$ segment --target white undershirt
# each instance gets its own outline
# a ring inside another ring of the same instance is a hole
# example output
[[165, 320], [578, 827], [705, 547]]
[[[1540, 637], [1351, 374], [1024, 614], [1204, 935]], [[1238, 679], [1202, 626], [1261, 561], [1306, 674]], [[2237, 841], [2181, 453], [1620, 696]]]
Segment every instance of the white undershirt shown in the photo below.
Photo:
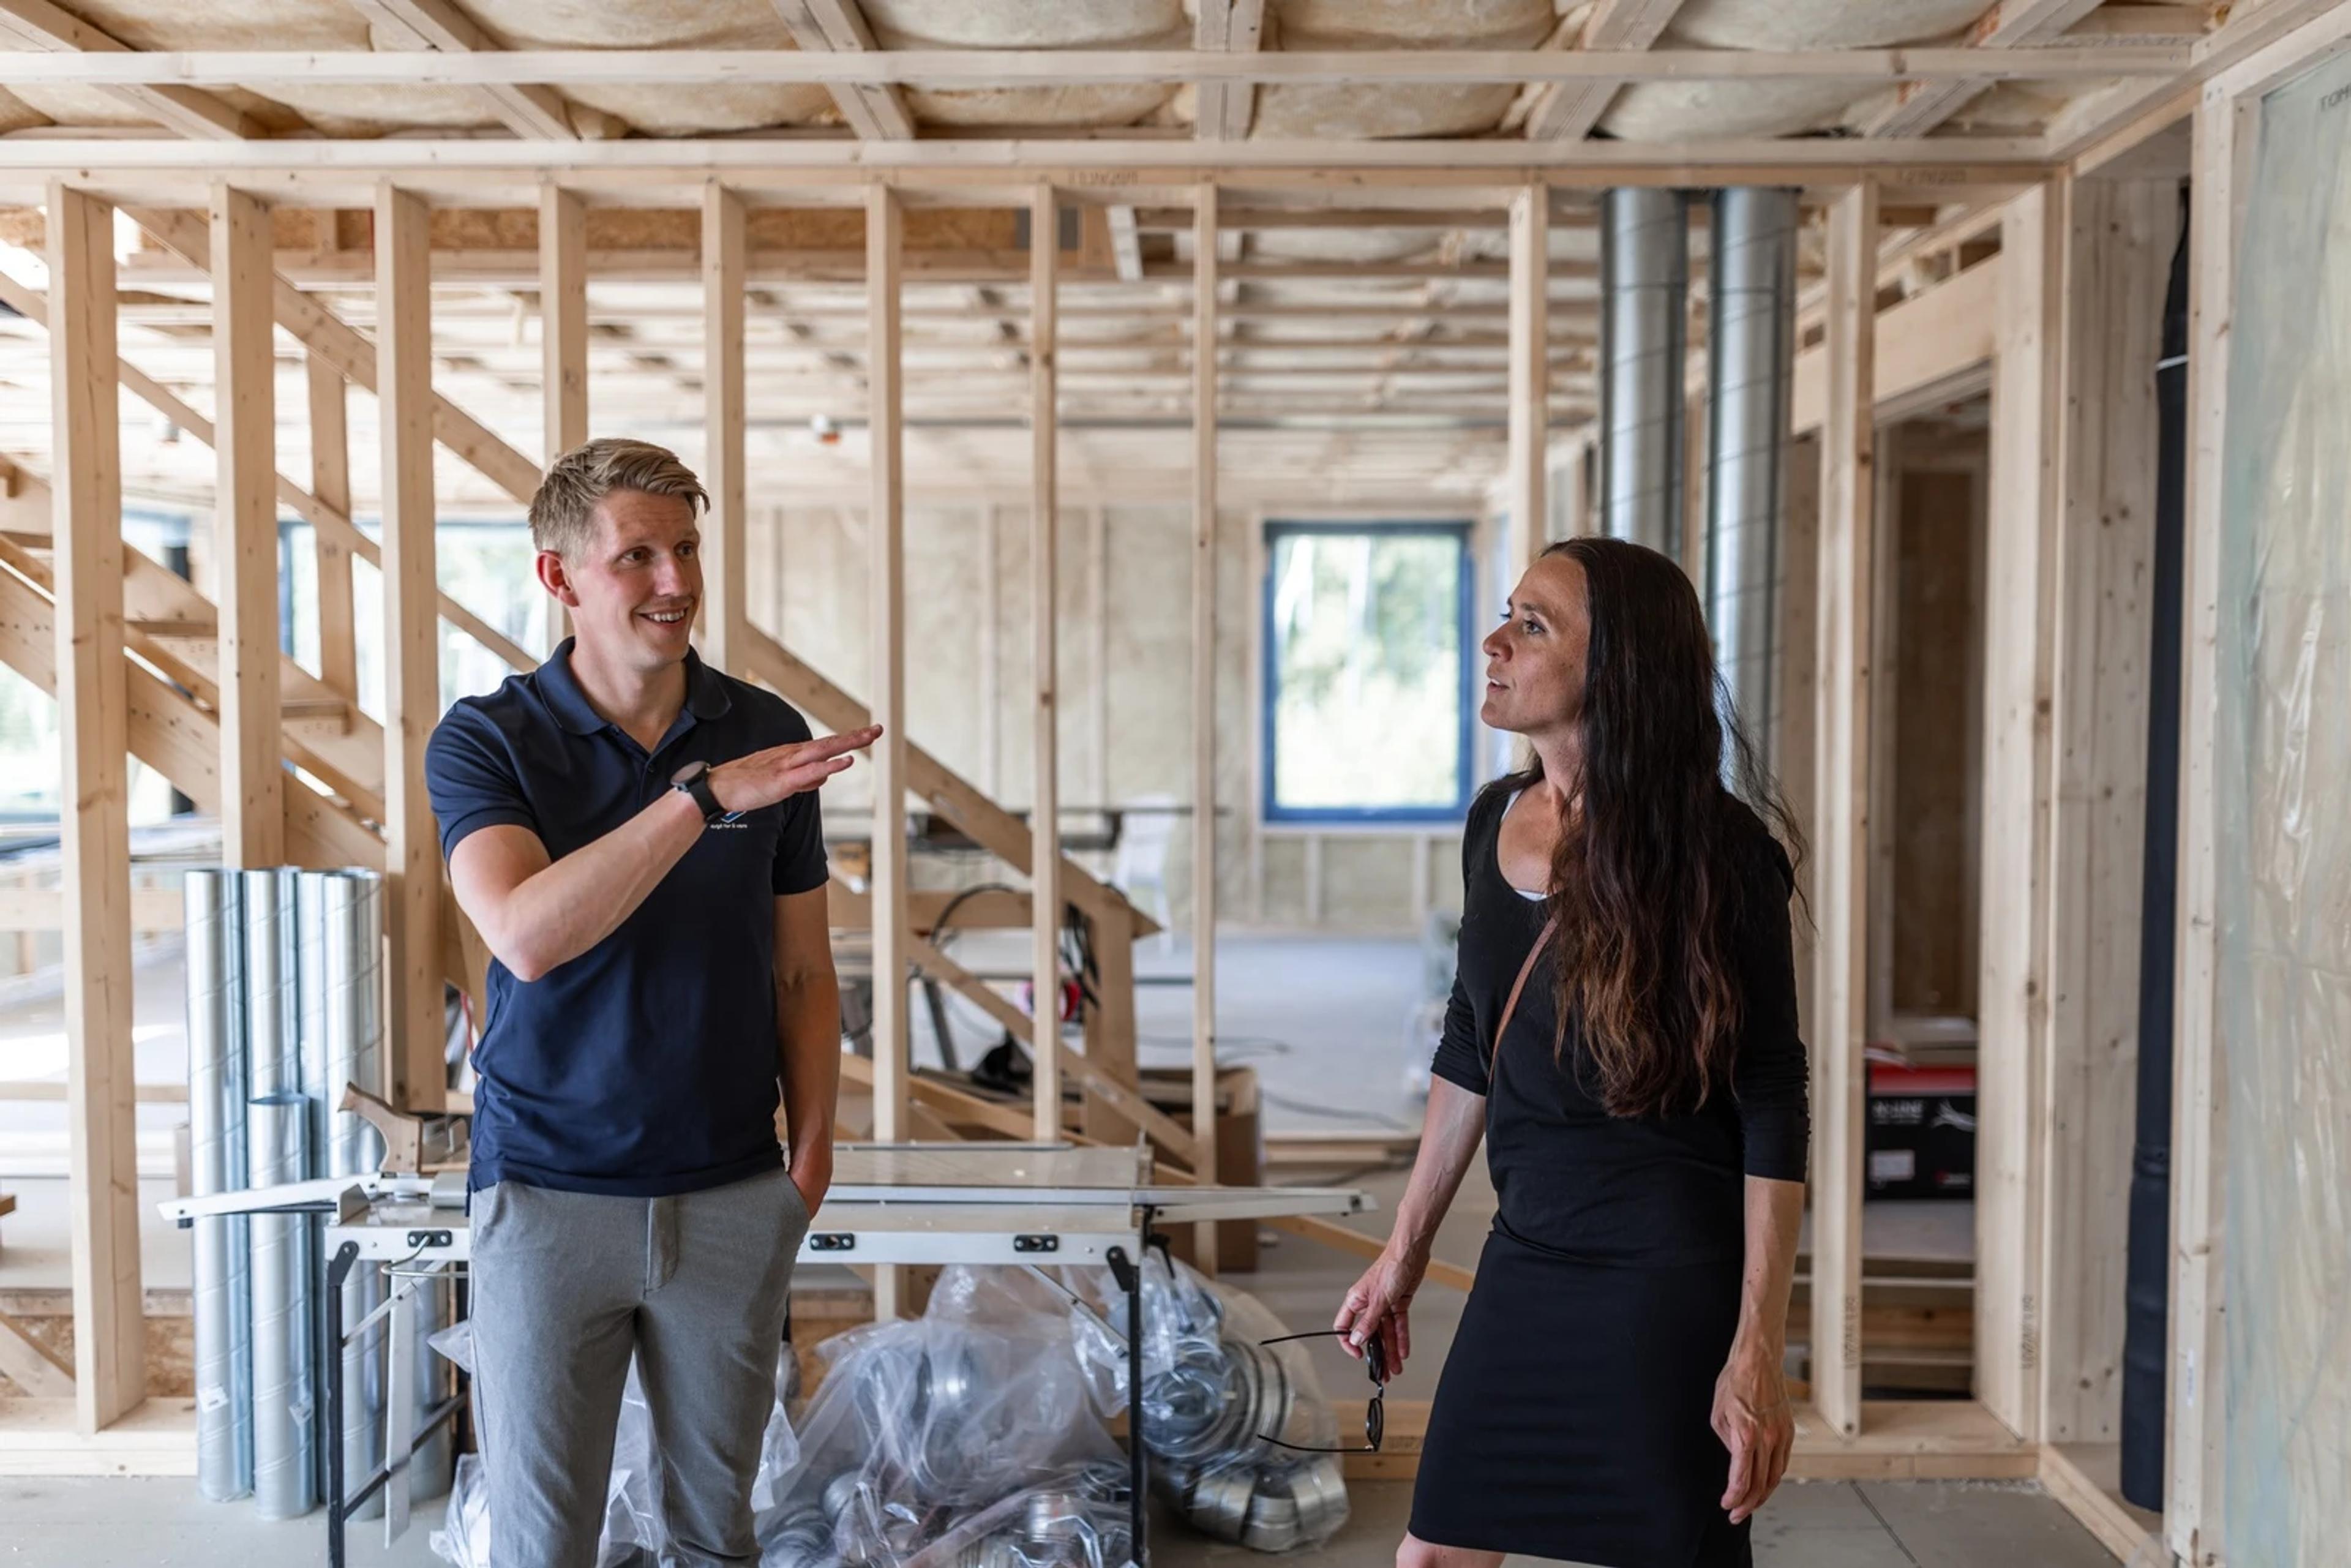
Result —
[[[1536, 891], [1530, 891], [1507, 883], [1507, 875], [1504, 882], [1524, 900], [1538, 902], [1547, 898], [1547, 894]], [[1521, 787], [1505, 802], [1504, 814], [1505, 819], [1514, 803], [1525, 791], [1527, 787]], [[1499, 829], [1498, 825], [1498, 850], [1497, 863], [1499, 869]]]

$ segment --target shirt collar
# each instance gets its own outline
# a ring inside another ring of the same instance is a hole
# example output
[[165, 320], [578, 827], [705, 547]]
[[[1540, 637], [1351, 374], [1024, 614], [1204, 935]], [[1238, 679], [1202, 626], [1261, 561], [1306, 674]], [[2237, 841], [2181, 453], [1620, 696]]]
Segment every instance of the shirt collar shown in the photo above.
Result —
[[[607, 727], [608, 722], [594, 707], [577, 681], [569, 661], [575, 640], [567, 636], [538, 669], [538, 682], [547, 705], [568, 733], [583, 736], [594, 734]], [[729, 713], [732, 704], [723, 677], [705, 664], [691, 648], [685, 655], [686, 691], [685, 706], [697, 721], [710, 721]]]

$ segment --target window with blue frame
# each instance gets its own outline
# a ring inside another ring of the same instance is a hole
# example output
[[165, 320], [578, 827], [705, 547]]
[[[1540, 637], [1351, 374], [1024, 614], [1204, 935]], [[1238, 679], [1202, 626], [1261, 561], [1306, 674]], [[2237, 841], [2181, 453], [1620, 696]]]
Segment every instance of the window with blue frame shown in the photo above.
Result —
[[1472, 585], [1468, 523], [1276, 523], [1267, 524], [1267, 575], [1263, 589], [1263, 818], [1287, 822], [1405, 822], [1458, 821], [1472, 794]]

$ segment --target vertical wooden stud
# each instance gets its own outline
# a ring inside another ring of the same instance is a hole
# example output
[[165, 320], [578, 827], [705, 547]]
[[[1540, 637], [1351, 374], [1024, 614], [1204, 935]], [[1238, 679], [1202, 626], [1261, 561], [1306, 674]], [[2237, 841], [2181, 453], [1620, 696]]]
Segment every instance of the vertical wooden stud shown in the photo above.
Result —
[[2062, 440], [2056, 571], [2048, 1053], [2040, 1092], [2048, 1109], [2043, 1126], [2041, 1437], [2052, 1443], [2114, 1443], [2118, 1437], [2130, 1182], [2136, 1128], [2139, 963], [2158, 436], [2157, 368], [2179, 201], [2176, 181], [2087, 179], [2073, 183], [2064, 267]]
[[1003, 698], [1002, 648], [1002, 586], [998, 580], [1003, 517], [999, 507], [990, 502], [978, 508], [980, 567], [977, 670], [980, 701], [980, 785], [991, 798], [1002, 795]]
[[1030, 415], [1032, 444], [1030, 562], [1035, 701], [1032, 716], [1034, 784], [1031, 820], [1031, 877], [1035, 1046], [1032, 1056], [1034, 1136], [1042, 1143], [1061, 1138], [1061, 1090], [1059, 1057], [1060, 944], [1062, 911], [1059, 832], [1057, 571], [1059, 489], [1057, 382], [1059, 229], [1055, 194], [1050, 184], [1040, 184], [1032, 193], [1030, 214]]
[[271, 214], [265, 202], [217, 182], [210, 198], [215, 395], [215, 531], [222, 860], [229, 867], [270, 867], [285, 861], [285, 810], [281, 754], [275, 379]]
[[585, 203], [582, 196], [550, 183], [541, 188], [538, 225], [544, 409], [544, 465], [551, 465], [557, 456], [587, 440], [589, 418], [587, 357], [588, 327], [586, 281]]
[[701, 267], [705, 319], [705, 481], [712, 509], [704, 525], [702, 549], [705, 604], [701, 628], [703, 656], [715, 667], [740, 676], [747, 668], [746, 525], [745, 282], [747, 250], [745, 210], [740, 197], [714, 181], [704, 192]]
[[2216, 1011], [2218, 997], [2217, 730], [2219, 598], [2222, 578], [2223, 464], [2235, 259], [2251, 182], [2257, 110], [2220, 80], [2206, 85], [2193, 118], [2187, 487], [2184, 540], [2179, 825], [2176, 929], [2172, 1241], [2166, 1526], [2168, 1545], [2182, 1563], [2202, 1568], [2220, 1558], [2226, 1471], [2222, 1253], [2228, 1110]]
[[[329, 361], [313, 351], [306, 357], [308, 416], [310, 434], [311, 492], [321, 504], [348, 518], [351, 514], [346, 379]], [[358, 702], [355, 617], [350, 550], [323, 530], [312, 530], [317, 580], [320, 679], [347, 701]]]
[[55, 449], [52, 468], [56, 694], [61, 733], [64, 1015], [68, 1045], [68, 1116], [77, 1426], [94, 1434], [138, 1406], [145, 1396], [145, 1361], [134, 1097], [127, 779], [128, 668], [123, 651], [123, 574], [113, 208], [107, 202], [52, 181], [47, 216]]
[[[1194, 238], [1193, 402], [1194, 406], [1191, 710], [1193, 766], [1191, 880], [1194, 972], [1192, 1022], [1193, 1173], [1200, 1183], [1216, 1182], [1216, 1072], [1217, 815], [1216, 796], [1217, 664], [1218, 357], [1217, 353], [1218, 193], [1214, 184], [1203, 184], [1196, 197]], [[1196, 1227], [1196, 1258], [1204, 1272], [1216, 1273], [1217, 1228], [1205, 1223]]]
[[1860, 1279], [1866, 1020], [1870, 609], [1874, 579], [1875, 274], [1878, 194], [1866, 179], [1839, 193], [1830, 205], [1825, 340], [1828, 394], [1823, 430], [1818, 599], [1820, 706], [1816, 724], [1818, 940], [1814, 982], [1812, 1344], [1813, 1391], [1820, 1416], [1834, 1433], [1855, 1435], [1861, 1421]]
[[1513, 586], [1541, 549], [1548, 524], [1547, 471], [1549, 437], [1548, 190], [1540, 183], [1531, 183], [1513, 195], [1509, 217], [1509, 514], [1506, 521], [1510, 580]]
[[386, 846], [392, 1050], [388, 1052], [395, 1102], [413, 1111], [436, 1111], [445, 1103], [445, 1031], [439, 927], [442, 867], [433, 811], [422, 780], [424, 747], [440, 716], [432, 381], [429, 213], [423, 198], [383, 182], [376, 198], [377, 385], [382, 466], [381, 570], [383, 588]]
[[2048, 877], [2055, 555], [2055, 450], [2063, 402], [2059, 371], [2064, 241], [2071, 181], [2061, 175], [2013, 199], [2003, 216], [1995, 339], [1986, 550], [1983, 814], [1980, 880], [1983, 925], [1979, 972], [1980, 1066], [1976, 1186], [1978, 1287], [1975, 1317], [1976, 1394], [1988, 1409], [2023, 1438], [2037, 1439], [2041, 1313], [2041, 1129], [2048, 1110], [2042, 1094], [2050, 1012]]
[[[899, 198], [891, 187], [876, 184], [867, 193], [868, 410], [872, 496], [868, 517], [872, 719], [884, 729], [872, 751], [873, 814], [871, 880], [874, 1138], [884, 1143], [909, 1137], [909, 1030], [907, 990], [910, 942], [905, 805], [906, 779], [901, 295], [904, 222]], [[884, 1267], [875, 1270], [875, 1314], [883, 1321], [901, 1317], [911, 1308], [911, 1281], [903, 1268]]]
[[[588, 440], [589, 430], [588, 334], [584, 199], [550, 183], [541, 189], [538, 227], [544, 413], [543, 468], [552, 465], [558, 456]], [[551, 651], [569, 631], [568, 610], [550, 595], [544, 601], [543, 645]]]

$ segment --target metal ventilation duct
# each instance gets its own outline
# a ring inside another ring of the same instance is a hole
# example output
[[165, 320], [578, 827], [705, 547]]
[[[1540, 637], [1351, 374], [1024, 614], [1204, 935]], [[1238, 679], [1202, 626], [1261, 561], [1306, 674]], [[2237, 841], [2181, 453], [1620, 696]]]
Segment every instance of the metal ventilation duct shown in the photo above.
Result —
[[1604, 191], [1601, 203], [1602, 252], [1599, 497], [1603, 530], [1610, 537], [1640, 543], [1678, 559], [1682, 515], [1687, 255], [1686, 197], [1680, 192], [1651, 188], [1620, 188]]
[[1774, 632], [1774, 597], [1792, 358], [1795, 249], [1799, 216], [1796, 193], [1785, 189], [1730, 188], [1714, 193], [1710, 254], [1709, 413], [1706, 580], [1708, 617], [1729, 709], [1760, 753], [1767, 754]]
[[[240, 1190], [248, 1186], [243, 932], [240, 878], [233, 872], [189, 870], [183, 882], [193, 1194], [207, 1196]], [[194, 1221], [193, 1257], [197, 1477], [202, 1496], [214, 1502], [248, 1496], [254, 1486], [249, 1278], [246, 1217], [227, 1216]]]

